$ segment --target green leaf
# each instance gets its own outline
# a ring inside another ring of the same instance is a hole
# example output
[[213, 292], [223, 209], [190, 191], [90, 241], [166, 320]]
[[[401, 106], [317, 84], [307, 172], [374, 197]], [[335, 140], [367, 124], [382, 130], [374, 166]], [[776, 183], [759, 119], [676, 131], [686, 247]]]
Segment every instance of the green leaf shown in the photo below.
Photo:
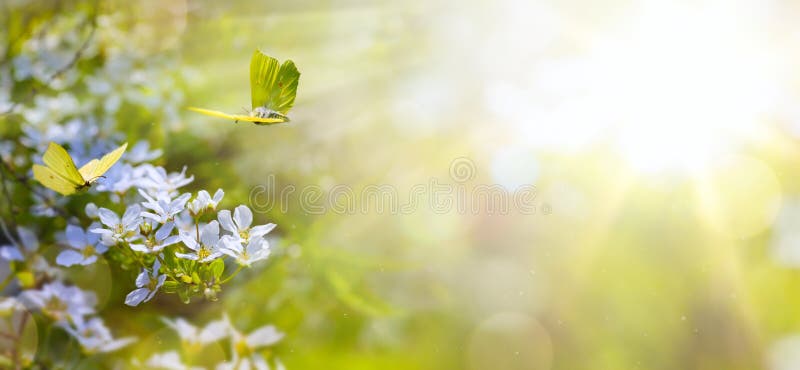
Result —
[[212, 272], [213, 277], [215, 281], [219, 281], [225, 269], [225, 265], [223, 260], [222, 259], [218, 259], [216, 260], [210, 264], [210, 268]]
[[195, 284], [201, 284], [203, 280], [202, 280], [197, 272], [193, 272], [192, 275], [192, 282]]

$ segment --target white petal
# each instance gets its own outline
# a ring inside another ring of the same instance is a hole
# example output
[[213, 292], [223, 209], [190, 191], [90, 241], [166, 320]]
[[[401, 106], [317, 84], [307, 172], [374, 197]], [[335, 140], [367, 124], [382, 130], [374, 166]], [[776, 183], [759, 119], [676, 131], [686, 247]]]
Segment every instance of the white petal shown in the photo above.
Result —
[[195, 254], [176, 253], [174, 254], [179, 258], [187, 259], [192, 260], [197, 260], [198, 258], [199, 257]]
[[261, 225], [253, 227], [250, 231], [249, 234], [251, 238], [255, 236], [263, 236], [267, 234], [273, 230], [277, 225], [273, 223], [268, 223], [270, 224]]
[[218, 188], [213, 197], [213, 202], [214, 204], [218, 204], [223, 198], [224, 195], [224, 191], [220, 188], [219, 190]]
[[97, 261], [98, 257], [96, 255], [92, 255], [80, 262], [81, 265], [85, 266], [91, 264], [92, 264]]
[[250, 356], [253, 362], [253, 365], [256, 370], [270, 370], [269, 366], [265, 360], [260, 354], [256, 353], [255, 353]]
[[218, 320], [210, 323], [201, 331], [199, 337], [199, 341], [204, 344], [214, 342], [222, 339], [228, 336], [230, 328], [228, 321], [224, 320]]
[[231, 217], [231, 214], [229, 210], [222, 210], [218, 212], [218, 218], [222, 228], [234, 234], [238, 234], [238, 230], [236, 226], [235, 226]]
[[98, 211], [98, 215], [102, 223], [107, 226], [112, 228], [119, 224], [120, 220], [118, 216], [112, 211], [106, 208], [100, 208]]
[[83, 229], [81, 227], [69, 224], [66, 229], [65, 235], [68, 243], [71, 246], [81, 250], [85, 247], [87, 243], [87, 239]]
[[0, 258], [10, 261], [14, 260], [15, 261], [20, 261], [24, 260], [24, 257], [20, 251], [20, 250], [13, 246], [7, 246], [0, 248]]
[[147, 271], [143, 270], [137, 277], [135, 281], [135, 283], [137, 287], [143, 287], [149, 284], [150, 278]]
[[239, 230], [243, 230], [249, 228], [252, 222], [253, 218], [252, 212], [246, 205], [241, 205], [236, 207], [234, 211], [234, 221], [237, 225]]
[[141, 244], [131, 243], [130, 246], [131, 249], [138, 252], [146, 253], [150, 253], [150, 250], [143, 244]]
[[142, 302], [146, 298], [150, 292], [147, 288], [140, 288], [131, 292], [127, 295], [125, 300], [125, 304], [131, 306], [136, 306]]
[[122, 338], [110, 341], [104, 344], [99, 348], [100, 352], [109, 352], [114, 351], [130, 344], [134, 342], [138, 338], [132, 337], [125, 337], [127, 338]]
[[219, 240], [219, 225], [217, 221], [213, 220], [201, 228], [201, 234], [200, 232], [201, 241], [204, 245], [208, 246], [212, 246], [216, 244]]
[[168, 236], [169, 236], [174, 228], [174, 223], [170, 222], [167, 222], [169, 223], [163, 225], [156, 233], [156, 240], [163, 240]]
[[268, 346], [276, 343], [283, 338], [284, 334], [278, 331], [275, 327], [271, 325], [267, 325], [258, 329], [251, 333], [247, 336], [246, 341], [249, 346], [253, 348]]
[[194, 251], [198, 250], [199, 246], [197, 241], [195, 240], [193, 236], [188, 233], [184, 232], [180, 232], [180, 239], [186, 246], [187, 247]]
[[161, 248], [171, 245], [172, 245], [180, 241], [181, 240], [179, 236], [177, 235], [173, 235], [163, 240], [160, 245]]
[[64, 250], [57, 256], [56, 261], [57, 264], [68, 267], [80, 263], [84, 259], [83, 254], [71, 249], [67, 249], [69, 250]]

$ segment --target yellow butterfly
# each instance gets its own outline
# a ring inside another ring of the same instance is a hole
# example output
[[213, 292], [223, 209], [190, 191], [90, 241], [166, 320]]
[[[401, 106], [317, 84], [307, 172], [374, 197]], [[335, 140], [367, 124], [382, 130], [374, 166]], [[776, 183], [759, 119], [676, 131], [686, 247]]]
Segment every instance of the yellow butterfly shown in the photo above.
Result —
[[264, 125], [287, 122], [289, 121], [288, 112], [292, 107], [294, 103], [300, 75], [293, 61], [289, 60], [280, 65], [276, 59], [256, 50], [251, 59], [250, 73], [251, 93], [251, 109], [244, 115], [230, 114], [219, 111], [193, 107], [188, 107], [189, 110], [215, 117], [231, 119], [236, 122], [241, 121], [252, 122], [258, 125]]
[[46, 187], [66, 196], [82, 190], [88, 189], [92, 184], [112, 167], [120, 159], [127, 146], [127, 142], [113, 151], [105, 155], [100, 159], [93, 159], [78, 169], [72, 158], [62, 146], [51, 141], [43, 156], [45, 166], [34, 164], [33, 168], [34, 178]]

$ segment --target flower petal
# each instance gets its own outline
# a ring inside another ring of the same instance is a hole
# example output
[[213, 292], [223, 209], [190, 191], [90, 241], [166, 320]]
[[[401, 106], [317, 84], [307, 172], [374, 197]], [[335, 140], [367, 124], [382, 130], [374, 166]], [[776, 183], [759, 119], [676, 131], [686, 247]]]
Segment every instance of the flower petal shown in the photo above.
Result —
[[234, 234], [238, 234], [238, 228], [235, 226], [231, 217], [231, 212], [228, 210], [222, 210], [218, 212], [219, 224], [221, 224], [222, 228]]
[[249, 228], [253, 220], [253, 216], [251, 211], [246, 205], [241, 205], [236, 207], [234, 211], [234, 221], [237, 225], [239, 230], [243, 230]]
[[24, 256], [22, 254], [19, 249], [13, 246], [7, 246], [0, 248], [0, 258], [10, 261], [20, 261], [24, 260]]
[[212, 200], [214, 204], [218, 204], [223, 198], [224, 196], [224, 192], [220, 187], [215, 193]]
[[85, 266], [91, 264], [92, 264], [97, 261], [98, 257], [96, 255], [92, 255], [80, 262], [81, 265]]
[[80, 250], [84, 249], [87, 244], [87, 239], [84, 231], [81, 227], [70, 224], [67, 226], [65, 234], [68, 244], [73, 247]]
[[281, 340], [284, 336], [284, 334], [278, 331], [275, 327], [271, 325], [267, 325], [256, 330], [252, 332], [246, 337], [246, 341], [248, 345], [252, 348], [262, 347], [271, 345], [276, 343]]
[[198, 256], [195, 254], [190, 254], [180, 253], [176, 252], [175, 255], [179, 258], [187, 259], [192, 260], [198, 260]]
[[114, 227], [121, 222], [116, 213], [106, 208], [100, 208], [98, 211], [98, 215], [100, 219], [101, 223], [109, 227]]
[[135, 283], [137, 287], [143, 287], [149, 284], [150, 278], [147, 271], [143, 269], [137, 277], [135, 281]]
[[174, 228], [174, 223], [172, 222], [168, 222], [158, 229], [155, 236], [156, 236], [156, 240], [160, 241], [165, 239], [168, 235], [169, 236]]
[[67, 249], [69, 250], [64, 250], [57, 256], [56, 261], [57, 264], [68, 267], [82, 262], [84, 258], [83, 254], [71, 249]]
[[125, 304], [131, 306], [136, 306], [146, 299], [150, 292], [147, 288], [140, 288], [131, 292], [127, 295], [125, 300]]
[[207, 246], [212, 246], [217, 244], [219, 240], [219, 224], [215, 219], [201, 228], [201, 232], [200, 235], [201, 239], [201, 243]]
[[273, 230], [277, 225], [273, 223], [268, 223], [268, 224], [256, 226], [251, 229], [249, 233], [250, 238], [263, 236], [267, 234]]

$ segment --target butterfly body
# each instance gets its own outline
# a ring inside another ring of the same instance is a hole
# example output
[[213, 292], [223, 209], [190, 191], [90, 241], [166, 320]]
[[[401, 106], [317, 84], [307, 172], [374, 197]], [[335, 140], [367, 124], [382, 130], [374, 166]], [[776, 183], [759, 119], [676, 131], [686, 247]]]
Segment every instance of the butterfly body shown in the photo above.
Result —
[[300, 74], [292, 61], [288, 60], [280, 65], [276, 59], [256, 50], [251, 60], [250, 76], [251, 88], [251, 110], [245, 115], [228, 114], [220, 111], [191, 107], [187, 109], [200, 113], [216, 117], [231, 119], [236, 122], [241, 121], [252, 122], [258, 125], [262, 125], [289, 122], [288, 112], [294, 104]]
[[34, 164], [33, 169], [34, 178], [43, 185], [63, 195], [69, 195], [88, 189], [119, 160], [127, 146], [127, 142], [99, 159], [92, 159], [81, 167], [77, 168], [72, 158], [63, 147], [51, 141], [42, 158], [44, 165]]
[[290, 119], [285, 115], [271, 109], [264, 107], [257, 107], [250, 112], [250, 116], [260, 118], [270, 118], [283, 119], [286, 123]]

